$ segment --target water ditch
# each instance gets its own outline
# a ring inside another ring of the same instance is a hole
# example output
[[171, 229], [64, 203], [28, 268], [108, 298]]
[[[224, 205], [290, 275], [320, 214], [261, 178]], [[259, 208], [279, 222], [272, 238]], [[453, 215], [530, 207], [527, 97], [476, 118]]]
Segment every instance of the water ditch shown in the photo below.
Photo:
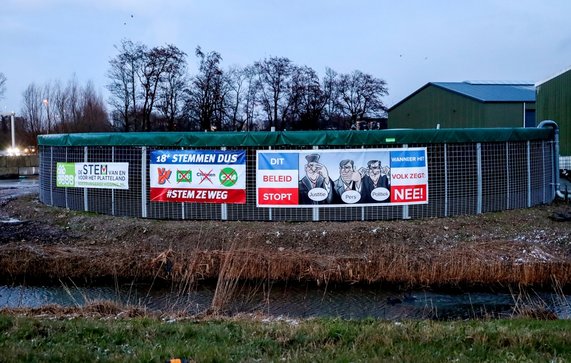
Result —
[[[386, 290], [369, 286], [356, 286], [330, 287], [273, 285], [263, 284], [244, 284], [238, 286], [232, 296], [224, 306], [222, 313], [230, 316], [242, 313], [258, 313], [270, 316], [279, 316], [291, 318], [334, 317], [353, 319], [371, 318], [392, 320], [419, 319], [451, 320], [485, 318], [509, 318], [519, 309], [526, 308], [547, 311], [559, 319], [569, 319], [571, 315], [571, 297], [562, 294], [542, 292], [513, 293], [501, 292], [446, 292], [415, 290], [401, 292]], [[189, 291], [182, 292], [177, 288], [159, 287], [147, 285], [99, 286], [83, 287], [63, 284], [55, 286], [0, 285], [0, 308], [35, 308], [53, 304], [66, 307], [79, 306], [102, 300], [143, 308], [153, 312], [184, 312], [191, 315], [201, 314], [210, 308], [215, 294], [216, 286], [206, 284]]]

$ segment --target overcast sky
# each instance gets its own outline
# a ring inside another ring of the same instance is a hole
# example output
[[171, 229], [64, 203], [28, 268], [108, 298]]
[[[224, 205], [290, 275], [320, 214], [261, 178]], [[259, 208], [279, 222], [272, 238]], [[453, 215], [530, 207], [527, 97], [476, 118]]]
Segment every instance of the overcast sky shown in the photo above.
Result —
[[106, 90], [108, 63], [118, 52], [114, 47], [125, 38], [151, 47], [172, 44], [188, 54], [189, 68], [194, 75], [198, 64], [193, 51], [199, 44], [204, 52], [217, 51], [222, 55], [224, 68], [234, 65], [244, 66], [267, 57], [288, 57], [294, 64], [310, 66], [322, 76], [327, 66], [340, 73], [359, 70], [385, 80], [390, 94], [384, 99], [387, 106], [393, 105], [428, 82], [452, 82], [468, 80], [519, 81], [540, 82], [571, 66], [571, 0], [431, 0], [200, 0], [0, 0], [0, 71], [7, 76], [7, 90], [0, 104], [1, 112], [20, 111], [22, 107], [22, 93], [29, 84], [43, 85], [49, 81], [60, 81], [64, 84], [74, 75], [82, 86], [92, 80], [97, 91], [107, 100]]

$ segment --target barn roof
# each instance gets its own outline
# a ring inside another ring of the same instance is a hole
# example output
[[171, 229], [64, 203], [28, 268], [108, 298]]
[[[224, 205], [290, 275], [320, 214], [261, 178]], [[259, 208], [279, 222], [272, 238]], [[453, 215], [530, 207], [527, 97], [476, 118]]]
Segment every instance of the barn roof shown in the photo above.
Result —
[[394, 108], [422, 90], [430, 86], [435, 86], [460, 95], [474, 99], [480, 102], [535, 102], [536, 98], [535, 88], [534, 83], [505, 81], [506, 82], [490, 81], [466, 81], [462, 82], [430, 82], [402, 100], [390, 108]]

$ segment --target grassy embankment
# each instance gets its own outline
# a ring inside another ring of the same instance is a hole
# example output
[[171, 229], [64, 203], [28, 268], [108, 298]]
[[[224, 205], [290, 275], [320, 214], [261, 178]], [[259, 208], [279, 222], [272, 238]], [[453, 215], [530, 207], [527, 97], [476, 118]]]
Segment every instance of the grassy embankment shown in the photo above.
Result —
[[236, 280], [291, 282], [366, 284], [385, 283], [410, 287], [491, 287], [522, 286], [550, 289], [554, 282], [566, 289], [571, 287], [571, 230], [566, 222], [555, 222], [550, 219], [554, 211], [568, 206], [563, 203], [477, 215], [390, 221], [326, 222], [181, 221], [155, 220], [101, 215], [45, 206], [38, 201], [36, 194], [12, 199], [0, 203], [0, 213], [26, 222], [14, 225], [3, 225], [0, 231], [0, 278], [40, 282], [61, 279], [87, 282], [139, 282], [160, 280], [190, 286], [206, 280], [219, 281], [220, 287], [231, 288]]
[[259, 319], [166, 320], [155, 317], [112, 318], [63, 316], [59, 318], [35, 317], [0, 314], [0, 362], [78, 362], [97, 361], [120, 362], [161, 362], [174, 357], [183, 358], [198, 362], [290, 361], [299, 362], [356, 362], [387, 361], [410, 362], [443, 362], [447, 361], [474, 362], [494, 361], [511, 362], [533, 361], [560, 362], [571, 361], [571, 320], [544, 321], [524, 319], [454, 321], [450, 322], [420, 321], [391, 322], [368, 319], [357, 321], [326, 319], [295, 321], [282, 320], [266, 321]]

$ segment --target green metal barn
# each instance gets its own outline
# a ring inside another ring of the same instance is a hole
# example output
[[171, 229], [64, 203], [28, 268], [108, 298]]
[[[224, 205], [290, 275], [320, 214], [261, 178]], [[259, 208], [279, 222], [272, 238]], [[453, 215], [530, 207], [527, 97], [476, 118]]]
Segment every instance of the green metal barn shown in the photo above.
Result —
[[535, 127], [535, 87], [532, 83], [496, 82], [430, 82], [391, 107], [388, 112], [388, 128], [479, 128], [502, 127]]
[[[568, 158], [564, 159], [571, 159], [571, 67], [545, 81], [538, 83], [536, 88], [537, 110], [538, 121], [547, 119], [555, 121], [559, 125], [560, 131], [560, 155]], [[571, 161], [567, 167], [571, 167]]]

